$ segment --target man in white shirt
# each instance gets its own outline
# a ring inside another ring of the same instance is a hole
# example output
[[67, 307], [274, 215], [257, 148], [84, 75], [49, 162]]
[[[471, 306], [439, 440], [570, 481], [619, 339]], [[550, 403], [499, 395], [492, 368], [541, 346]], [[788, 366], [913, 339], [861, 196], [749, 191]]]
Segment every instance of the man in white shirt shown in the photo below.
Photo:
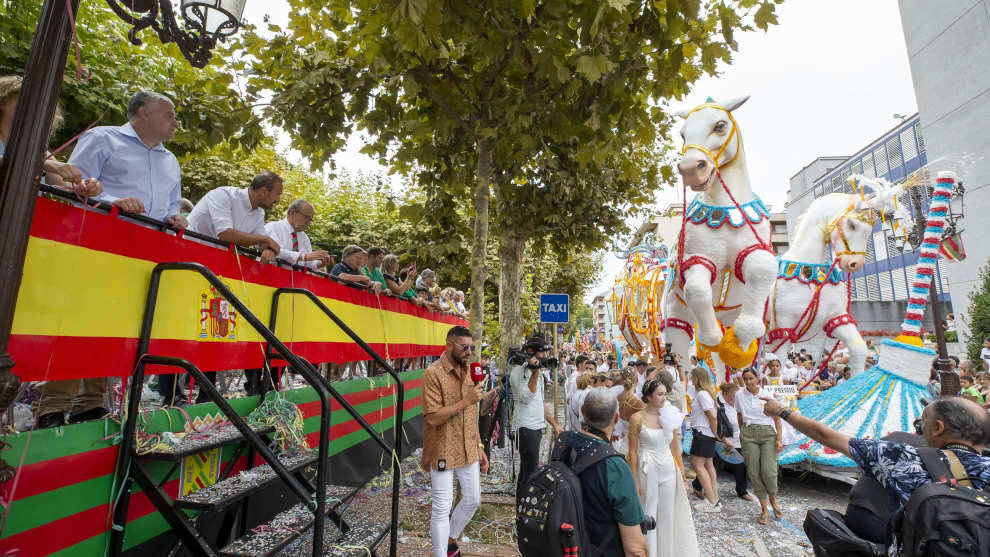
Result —
[[293, 264], [303, 265], [314, 270], [325, 267], [331, 259], [329, 253], [323, 250], [314, 251], [310, 240], [306, 232], [314, 217], [314, 207], [304, 199], [297, 199], [290, 204], [284, 219], [267, 223], [265, 227], [266, 234], [278, 243], [280, 247], [279, 258]]
[[990, 336], [984, 340], [984, 347], [981, 349], [980, 356], [983, 362], [983, 370], [990, 370]]
[[512, 429], [515, 433], [519, 448], [520, 464], [517, 487], [517, 502], [521, 495], [523, 487], [531, 475], [536, 471], [539, 464], [540, 443], [546, 423], [550, 423], [557, 432], [561, 430], [544, 404], [544, 380], [540, 370], [543, 366], [542, 360], [546, 358], [550, 349], [543, 337], [538, 334], [528, 338], [522, 349], [529, 361], [513, 364], [510, 370], [510, 385], [514, 404]]
[[[202, 197], [188, 217], [188, 230], [240, 246], [256, 246], [261, 253], [261, 262], [272, 263], [280, 250], [279, 244], [266, 234], [264, 224], [265, 210], [270, 209], [278, 202], [282, 191], [282, 178], [270, 171], [262, 171], [254, 179], [248, 189], [226, 186], [212, 190]], [[159, 378], [159, 392], [164, 398], [164, 405], [174, 404], [176, 398], [182, 396], [182, 389], [172, 374], [162, 374]], [[200, 403], [209, 401], [202, 389], [195, 402]], [[216, 372], [206, 372], [207, 377], [215, 383]]]
[[189, 230], [208, 236], [217, 238], [224, 242], [246, 247], [255, 246], [260, 251], [262, 263], [272, 263], [281, 251], [280, 245], [265, 232], [265, 210], [271, 209], [279, 200], [282, 192], [282, 178], [270, 171], [263, 171], [254, 178], [249, 187], [245, 189], [229, 186], [220, 187], [210, 191], [197, 203], [189, 217]]

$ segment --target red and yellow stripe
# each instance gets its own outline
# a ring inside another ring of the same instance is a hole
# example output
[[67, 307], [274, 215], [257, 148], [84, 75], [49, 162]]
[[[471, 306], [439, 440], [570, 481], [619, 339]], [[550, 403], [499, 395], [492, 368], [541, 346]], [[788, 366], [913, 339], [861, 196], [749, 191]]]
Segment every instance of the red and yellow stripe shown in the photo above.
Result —
[[[197, 261], [214, 271], [263, 323], [267, 323], [275, 288], [291, 286], [310, 290], [382, 356], [393, 358], [435, 355], [442, 351], [447, 330], [454, 324], [466, 325], [462, 319], [430, 312], [404, 301], [360, 291], [315, 276], [259, 263], [225, 250], [167, 234], [103, 214], [44, 199], [38, 199], [10, 341], [10, 351], [17, 364], [15, 371], [24, 380], [59, 379], [94, 376], [125, 376], [132, 371], [151, 271], [158, 262]], [[161, 283], [149, 352], [186, 358], [205, 371], [259, 367], [263, 361], [261, 337], [239, 315], [233, 339], [201, 338], [201, 295], [210, 285], [195, 272], [167, 271]], [[297, 354], [314, 362], [341, 362], [368, 359], [367, 355], [308, 300], [297, 296], [281, 296], [275, 333]]]

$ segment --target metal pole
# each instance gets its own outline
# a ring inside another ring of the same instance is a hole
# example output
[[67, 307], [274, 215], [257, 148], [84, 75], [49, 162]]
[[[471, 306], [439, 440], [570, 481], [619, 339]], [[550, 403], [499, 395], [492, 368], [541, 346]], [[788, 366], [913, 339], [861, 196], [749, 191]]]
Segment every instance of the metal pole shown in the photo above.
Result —
[[[558, 381], [561, 368], [560, 355], [558, 345], [557, 330], [556, 332], [557, 325], [551, 325], [553, 331], [554, 347], [554, 356], [557, 360], [558, 363], [556, 368], [553, 372], [553, 414], [555, 423], [559, 424], [558, 405]], [[551, 437], [552, 441], [550, 444], [552, 453], [552, 448], [556, 440], [556, 431], [555, 429]]]
[[77, 12], [78, 0], [45, 0], [24, 73], [24, 79], [3, 161], [0, 165], [0, 242], [0, 348], [0, 411], [11, 405], [18, 391], [20, 379], [10, 372], [15, 363], [8, 351], [9, 341], [22, 274], [41, 170], [63, 77], [71, 36], [67, 9]]
[[955, 396], [959, 394], [961, 388], [958, 375], [953, 370], [953, 362], [948, 358], [947, 349], [942, 322], [941, 310], [938, 300], [935, 279], [932, 275], [930, 291], [932, 311], [937, 348], [937, 355], [935, 366], [939, 376], [941, 396]]

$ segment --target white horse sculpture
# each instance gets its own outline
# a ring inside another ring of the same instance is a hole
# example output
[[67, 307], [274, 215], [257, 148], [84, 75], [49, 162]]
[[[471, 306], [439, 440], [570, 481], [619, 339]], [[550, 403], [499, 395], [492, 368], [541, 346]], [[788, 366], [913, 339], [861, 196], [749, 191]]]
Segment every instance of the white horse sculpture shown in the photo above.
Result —
[[685, 358], [697, 323], [697, 340], [701, 346], [718, 354], [720, 361], [735, 367], [747, 367], [755, 358], [758, 340], [765, 334], [764, 311], [776, 276], [777, 262], [769, 242], [770, 234], [769, 211], [750, 186], [741, 134], [732, 113], [749, 98], [745, 95], [720, 105], [711, 100], [691, 110], [678, 113], [685, 121], [681, 129], [684, 146], [678, 168], [685, 186], [698, 194], [685, 210], [684, 221], [677, 247], [678, 256], [673, 258], [670, 285], [664, 303], [664, 340], [672, 345], [673, 351]]
[[[849, 283], [844, 281], [843, 272], [851, 273], [863, 267], [868, 244], [878, 213], [889, 214], [894, 210], [894, 199], [901, 188], [881, 179], [869, 179], [856, 175], [850, 179], [860, 194], [833, 193], [816, 199], [800, 218], [788, 250], [780, 257], [777, 277], [767, 316], [769, 329], [766, 339], [766, 351], [784, 360], [792, 343], [808, 341], [822, 331], [830, 338], [842, 341], [849, 349], [851, 374], [863, 372], [867, 349], [859, 333], [857, 324], [849, 312]], [[868, 186], [873, 193], [865, 193]]]

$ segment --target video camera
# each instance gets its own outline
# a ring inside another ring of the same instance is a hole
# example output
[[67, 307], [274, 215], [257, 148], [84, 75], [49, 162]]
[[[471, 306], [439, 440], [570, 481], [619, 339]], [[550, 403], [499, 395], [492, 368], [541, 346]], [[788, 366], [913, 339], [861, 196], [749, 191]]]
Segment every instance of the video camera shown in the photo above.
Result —
[[510, 347], [507, 362], [509, 366], [525, 364], [532, 369], [546, 368], [551, 370], [556, 369], [559, 364], [558, 359], [553, 357], [540, 358], [538, 363], [535, 367], [529, 363], [530, 359], [538, 352], [550, 352], [553, 348], [544, 342], [542, 345], [529, 344], [518, 347]]
[[665, 349], [662, 358], [663, 364], [665, 365], [674, 366], [674, 356], [672, 352], [672, 343], [665, 343]]

